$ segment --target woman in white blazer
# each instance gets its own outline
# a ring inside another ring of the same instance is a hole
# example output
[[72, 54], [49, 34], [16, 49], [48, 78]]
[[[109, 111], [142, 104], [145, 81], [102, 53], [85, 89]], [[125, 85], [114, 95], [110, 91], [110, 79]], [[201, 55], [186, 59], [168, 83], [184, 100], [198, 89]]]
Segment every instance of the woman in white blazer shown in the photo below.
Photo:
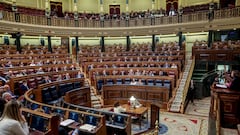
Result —
[[28, 135], [29, 133], [29, 129], [26, 121], [24, 117], [21, 113], [21, 103], [19, 101], [15, 100], [10, 100], [5, 106], [4, 111], [1, 118], [0, 119], [0, 135]]

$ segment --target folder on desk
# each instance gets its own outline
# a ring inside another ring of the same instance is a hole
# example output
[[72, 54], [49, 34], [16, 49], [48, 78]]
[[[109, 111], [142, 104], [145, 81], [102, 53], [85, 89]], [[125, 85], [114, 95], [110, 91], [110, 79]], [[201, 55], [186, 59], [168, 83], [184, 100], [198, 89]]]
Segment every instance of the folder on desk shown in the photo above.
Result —
[[222, 84], [216, 84], [216, 87], [223, 88], [227, 88], [227, 86]]
[[88, 130], [86, 131], [91, 131], [95, 129], [97, 127], [89, 124], [85, 124], [81, 126], [80, 125], [79, 129]]
[[71, 119], [67, 119], [63, 121], [59, 124], [62, 126], [67, 126], [73, 123], [74, 121], [75, 123], [75, 121]]

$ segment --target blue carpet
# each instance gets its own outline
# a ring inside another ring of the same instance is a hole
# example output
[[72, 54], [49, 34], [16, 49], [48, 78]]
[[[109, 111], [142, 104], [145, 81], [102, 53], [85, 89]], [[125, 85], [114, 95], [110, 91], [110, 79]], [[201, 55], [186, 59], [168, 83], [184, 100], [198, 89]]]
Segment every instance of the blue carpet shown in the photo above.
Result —
[[168, 127], [166, 125], [162, 124], [160, 124], [159, 129], [159, 135], [164, 134], [168, 131]]

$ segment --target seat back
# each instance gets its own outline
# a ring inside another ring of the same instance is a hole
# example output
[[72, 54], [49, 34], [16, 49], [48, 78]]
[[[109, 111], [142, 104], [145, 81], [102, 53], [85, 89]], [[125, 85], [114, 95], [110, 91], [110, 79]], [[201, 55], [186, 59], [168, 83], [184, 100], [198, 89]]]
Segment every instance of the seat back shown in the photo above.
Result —
[[51, 101], [53, 101], [52, 95], [51, 94], [49, 90], [47, 89], [49, 88], [44, 88], [42, 91], [42, 99], [43, 103], [47, 103]]
[[129, 85], [131, 83], [131, 79], [129, 78], [125, 78], [124, 84]]
[[116, 79], [116, 84], [122, 84], [122, 79]]
[[56, 86], [53, 86], [47, 89], [50, 91], [50, 92], [53, 99], [54, 100], [58, 99], [60, 97], [58, 92]]
[[71, 119], [77, 122], [79, 121], [79, 115], [75, 112], [71, 112], [70, 110], [69, 114], [68, 119]]
[[35, 129], [43, 132], [47, 131], [47, 128], [45, 127], [47, 122], [48, 122], [48, 120], [43, 118], [43, 117], [35, 115], [32, 115], [31, 117], [30, 124], [30, 128], [34, 128]]
[[152, 86], [154, 85], [154, 80], [150, 79], [147, 80], [147, 85]]

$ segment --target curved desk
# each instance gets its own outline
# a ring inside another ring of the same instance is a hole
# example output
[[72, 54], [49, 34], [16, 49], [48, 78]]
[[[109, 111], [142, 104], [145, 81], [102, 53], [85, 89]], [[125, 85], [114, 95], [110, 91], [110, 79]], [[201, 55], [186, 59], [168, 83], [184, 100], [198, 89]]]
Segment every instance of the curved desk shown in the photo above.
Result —
[[217, 133], [220, 132], [220, 127], [233, 128], [238, 128], [236, 127], [240, 122], [240, 91], [236, 91], [225, 88], [223, 88], [217, 87], [215, 83], [211, 86], [211, 104], [209, 116], [210, 119], [209, 128], [213, 129], [212, 128], [211, 121], [215, 124], [217, 125], [213, 126], [216, 130]]
[[104, 105], [113, 105], [114, 102], [118, 101], [122, 103], [127, 103], [127, 102], [131, 96], [137, 97], [135, 98], [139, 100], [139, 102], [145, 106], [150, 106], [151, 103], [156, 102], [161, 104], [163, 106], [160, 108], [165, 109], [167, 109], [167, 104], [169, 100], [170, 96], [170, 92], [168, 88], [164, 87], [137, 85], [103, 85], [103, 93]]

